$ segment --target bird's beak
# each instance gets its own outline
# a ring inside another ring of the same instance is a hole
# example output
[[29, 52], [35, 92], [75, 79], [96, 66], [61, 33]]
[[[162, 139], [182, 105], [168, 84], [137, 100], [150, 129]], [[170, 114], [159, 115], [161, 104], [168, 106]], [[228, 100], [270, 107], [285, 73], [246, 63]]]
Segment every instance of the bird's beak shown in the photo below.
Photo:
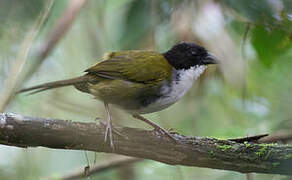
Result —
[[203, 59], [204, 64], [219, 64], [220, 63], [217, 57], [213, 54], [209, 52], [208, 53], [208, 54], [204, 60]]

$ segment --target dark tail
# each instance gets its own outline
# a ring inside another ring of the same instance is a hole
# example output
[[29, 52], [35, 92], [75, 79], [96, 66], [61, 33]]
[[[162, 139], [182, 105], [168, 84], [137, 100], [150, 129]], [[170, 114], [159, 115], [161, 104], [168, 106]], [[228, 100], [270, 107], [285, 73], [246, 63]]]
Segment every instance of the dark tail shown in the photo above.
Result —
[[85, 76], [83, 76], [79, 77], [65, 80], [56, 81], [42, 84], [35, 86], [34, 86], [27, 88], [22, 89], [16, 92], [17, 93], [21, 93], [31, 91], [33, 91], [29, 94], [33, 94], [44, 91], [56, 88], [64, 87], [65, 86], [76, 85], [88, 82], [90, 82], [90, 81], [89, 77]]

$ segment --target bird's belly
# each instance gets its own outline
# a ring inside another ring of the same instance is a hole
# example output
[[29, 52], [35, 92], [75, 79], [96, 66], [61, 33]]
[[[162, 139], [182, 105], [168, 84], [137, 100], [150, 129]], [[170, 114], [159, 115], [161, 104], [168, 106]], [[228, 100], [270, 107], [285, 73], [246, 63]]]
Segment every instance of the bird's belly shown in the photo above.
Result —
[[144, 107], [138, 108], [140, 109], [130, 110], [126, 110], [130, 113], [133, 114], [137, 113], [138, 114], [146, 114], [155, 112], [160, 111], [170, 106], [176, 102], [177, 102], [177, 100], [171, 99], [171, 100], [167, 98], [159, 98], [158, 100], [153, 103], [150, 104]]
[[113, 105], [117, 107], [126, 111], [135, 113], [144, 107], [160, 98], [160, 91], [161, 85], [155, 84], [148, 84], [138, 83], [122, 80], [109, 80], [105, 82], [101, 82], [97, 84], [89, 84], [90, 93], [94, 95], [98, 99]]
[[167, 90], [163, 90], [168, 92], [164, 94], [159, 98], [157, 98], [157, 100], [150, 104], [137, 110], [136, 113], [143, 114], [151, 113], [159, 111], [164, 109], [170, 106], [175, 103], [183, 97], [190, 88], [192, 84], [192, 82], [191, 81], [189, 85], [187, 85], [179, 83], [171, 87], [167, 87]]

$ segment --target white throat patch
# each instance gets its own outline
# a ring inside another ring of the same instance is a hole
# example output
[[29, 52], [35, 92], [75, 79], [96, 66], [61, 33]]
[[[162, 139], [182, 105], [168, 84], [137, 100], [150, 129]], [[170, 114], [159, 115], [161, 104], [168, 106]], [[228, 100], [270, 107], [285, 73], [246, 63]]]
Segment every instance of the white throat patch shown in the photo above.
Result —
[[170, 88], [170, 94], [166, 95], [170, 98], [170, 101], [174, 101], [172, 103], [176, 102], [178, 100], [184, 96], [192, 86], [193, 82], [203, 73], [206, 68], [206, 66], [202, 66], [191, 67], [190, 69], [186, 70], [178, 70], [177, 73], [179, 76], [177, 80], [173, 81], [169, 88]]
[[[205, 64], [200, 66], [191, 67], [191, 68], [187, 70], [174, 70], [174, 74], [172, 78], [172, 83], [170, 84], [165, 83], [162, 88], [161, 91], [162, 96], [158, 100], [144, 108], [140, 109], [139, 112], [140, 114], [155, 112], [163, 109], [173, 104], [183, 97], [189, 90], [192, 86], [193, 82], [203, 73], [206, 68]], [[167, 82], [167, 80], [164, 81]]]

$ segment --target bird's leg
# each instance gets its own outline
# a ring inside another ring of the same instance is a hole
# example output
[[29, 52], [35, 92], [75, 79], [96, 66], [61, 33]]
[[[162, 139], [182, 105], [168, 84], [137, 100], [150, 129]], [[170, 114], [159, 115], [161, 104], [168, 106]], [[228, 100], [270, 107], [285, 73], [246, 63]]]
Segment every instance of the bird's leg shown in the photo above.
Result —
[[[118, 135], [126, 139], [130, 139], [128, 137], [124, 135], [120, 132], [112, 125], [111, 124], [112, 131]], [[102, 120], [103, 119], [96, 118], [95, 121], [100, 121], [98, 122], [102, 124], [102, 125], [106, 127], [107, 123]]]
[[176, 138], [168, 132], [168, 131], [161, 127], [157, 124], [149, 120], [138, 114], [135, 114], [131, 116], [133, 116], [133, 117], [142, 121], [146, 123], [154, 128], [154, 130], [161, 132], [162, 134], [166, 134], [168, 137], [176, 142]]
[[107, 140], [108, 135], [110, 140], [110, 145], [114, 150], [114, 147], [112, 135], [111, 119], [109, 108], [109, 104], [105, 102], [104, 103], [105, 108], [106, 112], [106, 118], [107, 116], [106, 126], [105, 133], [104, 142], [108, 141]]

